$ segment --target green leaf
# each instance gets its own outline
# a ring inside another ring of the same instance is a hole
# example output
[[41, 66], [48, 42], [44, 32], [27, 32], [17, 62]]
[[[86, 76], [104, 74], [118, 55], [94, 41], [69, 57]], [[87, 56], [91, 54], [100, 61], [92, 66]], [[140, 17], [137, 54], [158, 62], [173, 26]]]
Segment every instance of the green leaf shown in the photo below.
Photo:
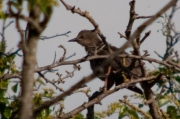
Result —
[[45, 109], [41, 111], [41, 116], [44, 117], [48, 117], [51, 112], [52, 111], [48, 108], [49, 109]]
[[[93, 118], [95, 119], [99, 119], [101, 118], [95, 117]], [[84, 118], [83, 117], [83, 119], [84, 119]]]
[[45, 85], [43, 86], [47, 85], [41, 80], [43, 79], [39, 78], [35, 81], [40, 82], [38, 83]]
[[158, 103], [159, 107], [161, 107], [165, 105], [170, 102], [170, 100], [166, 98], [161, 98], [163, 99], [160, 99]]
[[126, 112], [128, 108], [124, 105], [122, 105], [118, 108], [120, 108], [119, 115], [119, 117], [120, 119], [124, 117], [125, 115], [126, 117]]
[[84, 116], [83, 115], [79, 113], [79, 114], [76, 115], [72, 118], [75, 119], [84, 119]]
[[0, 96], [0, 103], [3, 103], [8, 104], [9, 103], [7, 99], [3, 97]]
[[18, 0], [18, 2], [21, 6], [23, 2], [23, 0]]
[[8, 108], [7, 107], [4, 111], [4, 117], [8, 118], [6, 119], [10, 118], [11, 114], [12, 111]]
[[180, 76], [175, 76], [175, 80], [180, 84]]
[[3, 7], [2, 5], [2, 3], [3, 5], [2, 0], [0, 2], [0, 11], [1, 11]]
[[129, 115], [131, 118], [132, 119], [139, 119], [138, 115], [135, 110], [129, 109], [127, 111]]
[[[1, 11], [0, 12], [0, 19], [1, 19], [5, 20], [7, 17], [5, 13]], [[0, 7], [1, 7], [1, 6], [0, 5]]]
[[175, 106], [168, 106], [167, 109], [167, 113], [169, 116], [169, 118], [174, 119], [176, 119], [177, 115], [177, 110]]
[[12, 85], [12, 90], [15, 94], [17, 91], [18, 87], [18, 83], [17, 83], [13, 86]]
[[144, 105], [143, 104], [139, 104], [138, 107], [138, 108], [142, 108]]
[[0, 84], [0, 97], [4, 97], [5, 94], [7, 90], [8, 85], [8, 81], [1, 81]]
[[36, 0], [29, 0], [28, 5], [28, 10], [31, 11], [32, 10], [34, 5], [36, 4]]

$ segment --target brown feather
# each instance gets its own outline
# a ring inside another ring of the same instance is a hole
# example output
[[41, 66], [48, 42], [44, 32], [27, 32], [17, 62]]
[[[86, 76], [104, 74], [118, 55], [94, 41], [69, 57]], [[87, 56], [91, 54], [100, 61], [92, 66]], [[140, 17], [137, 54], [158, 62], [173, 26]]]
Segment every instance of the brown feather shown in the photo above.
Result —
[[[110, 89], [114, 84], [118, 85], [123, 83], [125, 79], [125, 78], [130, 79], [137, 77], [141, 75], [141, 71], [138, 65], [138, 62], [136, 61], [135, 65], [136, 66], [131, 69], [127, 69], [126, 67], [127, 67], [132, 63], [132, 59], [130, 58], [122, 58], [116, 57], [110, 64], [110, 65], [102, 67], [99, 71], [98, 69], [97, 77], [104, 81], [107, 77], [108, 78], [107, 87], [107, 89]], [[100, 55], [107, 55], [109, 54], [108, 49], [100, 39], [97, 34], [89, 30], [84, 30], [80, 32], [79, 32], [78, 36], [74, 39], [69, 41], [75, 41], [84, 47], [85, 47], [85, 49], [89, 56], [90, 55], [95, 55], [93, 54]], [[104, 58], [101, 58], [103, 59], [96, 59], [90, 60], [90, 65], [92, 70], [94, 71], [102, 65], [108, 59]], [[128, 89], [138, 93], [143, 94], [143, 92], [138, 87], [134, 86], [129, 86]], [[110, 49], [114, 52], [115, 52], [119, 49], [114, 46], [109, 45]], [[111, 66], [111, 71], [109, 75], [110, 76], [106, 76], [107, 71], [108, 73], [108, 67]], [[123, 54], [128, 54], [125, 52], [123, 52]], [[122, 68], [123, 67], [125, 68]]]

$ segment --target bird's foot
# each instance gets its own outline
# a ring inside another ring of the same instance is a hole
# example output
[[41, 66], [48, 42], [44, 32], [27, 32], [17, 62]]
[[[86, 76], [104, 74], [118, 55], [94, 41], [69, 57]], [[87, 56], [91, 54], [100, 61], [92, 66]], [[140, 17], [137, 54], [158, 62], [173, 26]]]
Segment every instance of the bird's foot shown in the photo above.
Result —
[[123, 71], [122, 75], [124, 79], [124, 83], [131, 81], [125, 76], [124, 72]]
[[103, 90], [103, 92], [107, 92], [107, 87], [104, 87]]
[[99, 92], [107, 92], [107, 88], [104, 86], [105, 87], [100, 87], [99, 90]]

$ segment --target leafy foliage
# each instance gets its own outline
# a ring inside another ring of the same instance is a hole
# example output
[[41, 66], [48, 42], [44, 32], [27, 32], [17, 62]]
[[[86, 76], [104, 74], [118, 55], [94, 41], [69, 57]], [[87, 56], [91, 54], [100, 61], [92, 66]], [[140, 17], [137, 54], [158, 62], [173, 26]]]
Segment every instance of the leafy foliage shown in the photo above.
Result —
[[[12, 117], [18, 117], [19, 107], [20, 107], [19, 100], [18, 101], [20, 91], [19, 89], [20, 83], [18, 82], [14, 83], [16, 84], [10, 85], [10, 81], [11, 82], [8, 78], [7, 80], [1, 80], [0, 83], [0, 114], [2, 119], [8, 119]], [[1, 78], [5, 77], [6, 75], [19, 73], [20, 72], [17, 68], [15, 64], [15, 57], [16, 57], [19, 50], [17, 50], [17, 52], [11, 53], [6, 53], [6, 40], [4, 36], [4, 33], [6, 29], [11, 23], [10, 24], [6, 26], [3, 26], [3, 34], [1, 34], [2, 38], [2, 40], [0, 43], [0, 74]], [[29, 0], [28, 3], [29, 9], [33, 9], [32, 8], [34, 4], [38, 4], [41, 8], [44, 13], [45, 14], [49, 12], [50, 12], [48, 8], [53, 5], [57, 6], [58, 4], [56, 0], [37, 0], [39, 1], [33, 0]], [[36, 108], [42, 104], [43, 98], [52, 98], [54, 93], [55, 92], [51, 89], [44, 89], [44, 92], [42, 93], [38, 93], [34, 94], [33, 98], [34, 102], [34, 107]], [[49, 108], [46, 109], [42, 110], [37, 117], [37, 119], [52, 119], [53, 117], [54, 116], [50, 116], [52, 110]], [[24, 0], [13, 0], [15, 1], [11, 1], [14, 8], [18, 9], [22, 7]], [[3, 10], [2, 12], [2, 7], [3, 1], [0, 1], [0, 18], [4, 20], [6, 20], [7, 16], [7, 12], [6, 14]], [[35, 81], [35, 84], [43, 84], [45, 83], [40, 80], [40, 79]], [[12, 92], [11, 95], [9, 95], [8, 91]], [[36, 88], [36, 85], [34, 85], [34, 88]], [[5, 21], [4, 24], [5, 25]]]

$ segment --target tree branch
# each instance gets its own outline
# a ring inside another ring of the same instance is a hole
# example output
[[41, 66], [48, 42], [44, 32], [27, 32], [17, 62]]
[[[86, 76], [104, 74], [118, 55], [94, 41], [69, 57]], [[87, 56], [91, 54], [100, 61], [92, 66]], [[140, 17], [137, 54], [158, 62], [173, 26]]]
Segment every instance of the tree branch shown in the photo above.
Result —
[[74, 91], [80, 87], [84, 86], [84, 84], [90, 81], [94, 78], [96, 77], [94, 76], [96, 75], [92, 74], [90, 75], [86, 77], [85, 77], [70, 88], [66, 91], [55, 98], [49, 101], [45, 101], [41, 106], [34, 110], [34, 115], [35, 117], [38, 113], [39, 115], [40, 110], [41, 112], [42, 110], [47, 108], [61, 100], [62, 100], [67, 96], [69, 95]]
[[[111, 56], [112, 55], [94, 55], [96, 56], [91, 56], [86, 58], [86, 59], [83, 58], [75, 60], [69, 61], [56, 62], [56, 63], [42, 67], [37, 68], [36, 67], [35, 72], [38, 72], [52, 69], [53, 68], [63, 65], [71, 65], [76, 64], [87, 61], [95, 59], [107, 58]], [[128, 54], [121, 54], [123, 55], [118, 55], [118, 57], [123, 58], [136, 58], [134, 59], [149, 61], [150, 63], [153, 62], [160, 64], [161, 64], [170, 68], [174, 68], [175, 70], [180, 71], [180, 66], [177, 64], [173, 63], [173, 65], [166, 63], [168, 62], [158, 60], [153, 58], [141, 56], [132, 55]]]
[[100, 37], [104, 43], [107, 47], [109, 52], [111, 53], [112, 52], [106, 40], [106, 37], [104, 36], [99, 28], [99, 26], [95, 21], [90, 15], [88, 11], [82, 12], [80, 8], [75, 9], [75, 6], [73, 7], [67, 4], [62, 0], [60, 0], [66, 8], [66, 9], [71, 11], [72, 13], [76, 13], [83, 17], [87, 18], [94, 27], [96, 32], [97, 32]]
[[[131, 85], [132, 84], [140, 82], [145, 81], [156, 79], [156, 76], [149, 76], [151, 77], [146, 77], [138, 79], [135, 79], [130, 81], [126, 83], [120, 84], [122, 85], [117, 86], [113, 89], [112, 90], [108, 90], [108, 91], [103, 93], [96, 98], [86, 103], [84, 103], [80, 106], [70, 112], [65, 114], [61, 117], [59, 118], [61, 119], [65, 119], [70, 118], [82, 111], [88, 107], [95, 104], [99, 104], [101, 100], [113, 93], [119, 91], [117, 90], [125, 88]], [[56, 119], [60, 119], [58, 118], [53, 118]]]

